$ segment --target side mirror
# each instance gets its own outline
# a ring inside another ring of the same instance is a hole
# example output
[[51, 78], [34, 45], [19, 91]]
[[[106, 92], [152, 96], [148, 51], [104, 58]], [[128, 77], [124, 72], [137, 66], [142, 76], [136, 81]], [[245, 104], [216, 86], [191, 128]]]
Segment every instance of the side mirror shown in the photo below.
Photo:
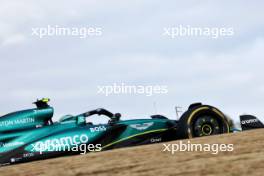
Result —
[[119, 121], [121, 117], [121, 114], [119, 113], [118, 113], [114, 114], [114, 116], [112, 117], [112, 121], [115, 122]]
[[114, 114], [113, 116], [109, 122], [110, 125], [112, 125], [119, 121], [121, 117], [121, 114], [119, 113]]
[[114, 113], [113, 119], [116, 119], [114, 120], [119, 121], [122, 115], [120, 113], [116, 113], [115, 115]]

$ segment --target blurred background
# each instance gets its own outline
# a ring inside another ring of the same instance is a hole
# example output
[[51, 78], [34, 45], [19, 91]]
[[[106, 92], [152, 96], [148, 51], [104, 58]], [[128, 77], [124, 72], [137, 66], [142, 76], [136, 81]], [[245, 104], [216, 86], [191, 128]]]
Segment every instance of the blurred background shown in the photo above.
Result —
[[[41, 0], [37, 1], [29, 0], [0, 0], [0, 90], [1, 94], [0, 107], [0, 115], [16, 110], [32, 107], [31, 103], [38, 98], [47, 97], [51, 98], [51, 103], [55, 108], [55, 120], [65, 114], [77, 114], [94, 108], [103, 107], [115, 112], [121, 112], [124, 118], [130, 118], [147, 117], [152, 114], [159, 113], [172, 118], [176, 118], [174, 107], [180, 105], [185, 111], [190, 103], [199, 102], [216, 106], [237, 121], [239, 114], [250, 113], [258, 116], [264, 121], [264, 82], [263, 73], [264, 30], [263, 11], [264, 2], [258, 1], [201, 1], [189, 0], [185, 1], [137, 0], [130, 1], [104, 0], [99, 1], [91, 0], [60, 0], [54, 1]], [[163, 35], [165, 27], [173, 27], [181, 25], [189, 25], [195, 27], [222, 27], [234, 29], [234, 35], [215, 39], [208, 37], [177, 37], [172, 39]], [[56, 36], [40, 38], [32, 35], [32, 28], [41, 27], [47, 27], [47, 25], [57, 25], [63, 27], [102, 27], [102, 33], [101, 37], [88, 37], [84, 39], [68, 36]], [[157, 94], [152, 96], [123, 94], [106, 96], [98, 93], [98, 86], [110, 85], [114, 83], [125, 83], [129, 85], [168, 85], [168, 94]]]

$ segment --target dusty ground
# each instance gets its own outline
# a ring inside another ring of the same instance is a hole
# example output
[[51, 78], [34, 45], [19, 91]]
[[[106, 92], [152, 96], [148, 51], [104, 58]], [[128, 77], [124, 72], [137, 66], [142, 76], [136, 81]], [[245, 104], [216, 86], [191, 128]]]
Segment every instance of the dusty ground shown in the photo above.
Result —
[[[178, 152], [173, 155], [168, 152], [161, 152], [164, 148], [163, 144], [157, 144], [137, 147], [114, 150], [105, 152], [95, 153], [80, 156], [66, 157], [12, 166], [0, 168], [0, 176], [36, 176], [40, 175], [51, 176], [57, 176], [61, 175], [70, 176], [88, 176], [93, 175], [98, 176], [115, 175], [122, 176], [127, 175], [135, 176], [172, 175], [170, 176], [179, 175], [226, 175], [259, 175], [259, 176], [264, 174], [264, 130], [254, 130], [254, 131], [217, 136], [201, 138], [191, 140], [191, 143], [217, 143], [234, 144], [234, 152], [223, 152], [216, 155], [204, 152]], [[170, 144], [175, 144], [180, 141], [174, 141]]]

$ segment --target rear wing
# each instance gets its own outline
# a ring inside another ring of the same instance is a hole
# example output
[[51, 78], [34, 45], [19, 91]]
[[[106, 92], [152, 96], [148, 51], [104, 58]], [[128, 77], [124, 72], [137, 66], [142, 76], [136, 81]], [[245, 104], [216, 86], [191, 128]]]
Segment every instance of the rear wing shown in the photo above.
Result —
[[264, 128], [264, 126], [262, 122], [256, 117], [252, 115], [241, 115], [240, 118], [240, 122], [242, 130], [242, 131], [254, 129], [260, 128]]

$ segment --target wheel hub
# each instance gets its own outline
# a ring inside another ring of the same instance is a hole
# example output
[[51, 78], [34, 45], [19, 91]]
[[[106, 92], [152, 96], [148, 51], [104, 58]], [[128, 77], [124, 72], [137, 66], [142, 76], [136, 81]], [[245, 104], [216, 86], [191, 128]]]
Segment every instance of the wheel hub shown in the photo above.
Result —
[[201, 128], [203, 134], [206, 135], [211, 135], [213, 130], [211, 126], [211, 125], [208, 124], [204, 124]]
[[217, 120], [214, 117], [208, 115], [202, 116], [201, 116], [195, 120], [193, 128], [194, 132], [194, 136], [198, 137], [201, 136], [207, 136], [211, 135], [218, 134], [221, 132], [220, 125]]

